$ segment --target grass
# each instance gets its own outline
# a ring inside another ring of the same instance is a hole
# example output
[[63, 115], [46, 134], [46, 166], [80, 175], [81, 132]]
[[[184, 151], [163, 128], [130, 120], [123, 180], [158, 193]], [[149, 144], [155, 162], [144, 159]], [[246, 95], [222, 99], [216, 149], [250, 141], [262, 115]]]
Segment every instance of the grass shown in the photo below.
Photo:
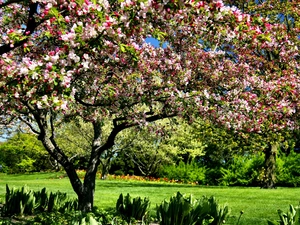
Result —
[[[227, 204], [231, 210], [231, 217], [226, 224], [236, 224], [241, 210], [245, 211], [238, 225], [267, 225], [267, 219], [276, 220], [278, 219], [277, 209], [281, 209], [287, 211], [290, 203], [295, 206], [299, 204], [300, 198], [299, 196], [300, 188], [280, 188], [269, 190], [257, 188], [229, 187], [217, 187], [175, 184], [152, 182], [130, 181], [108, 180], [101, 180], [97, 180], [95, 198], [95, 206], [104, 209], [114, 208], [120, 193], [126, 194], [130, 193], [131, 196], [149, 197], [153, 214], [156, 205], [161, 203], [164, 199], [168, 200], [175, 193], [179, 191], [185, 194], [191, 194], [196, 197], [200, 197], [204, 195], [209, 196], [214, 195], [220, 204]], [[0, 198], [3, 202], [5, 193], [5, 185], [7, 184], [11, 187], [21, 187], [26, 185], [35, 190], [39, 190], [46, 186], [48, 191], [60, 191], [65, 192], [72, 197], [76, 197], [67, 178], [58, 179], [62, 173], [38, 173], [40, 174], [16, 175], [12, 175], [0, 174]]]

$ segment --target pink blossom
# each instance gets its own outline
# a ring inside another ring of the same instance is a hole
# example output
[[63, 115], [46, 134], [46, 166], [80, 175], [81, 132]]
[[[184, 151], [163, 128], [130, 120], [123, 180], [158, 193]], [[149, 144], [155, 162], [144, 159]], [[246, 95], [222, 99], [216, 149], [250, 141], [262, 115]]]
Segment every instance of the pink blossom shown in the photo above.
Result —
[[68, 24], [70, 21], [70, 20], [69, 16], [67, 16], [66, 15], [65, 20]]

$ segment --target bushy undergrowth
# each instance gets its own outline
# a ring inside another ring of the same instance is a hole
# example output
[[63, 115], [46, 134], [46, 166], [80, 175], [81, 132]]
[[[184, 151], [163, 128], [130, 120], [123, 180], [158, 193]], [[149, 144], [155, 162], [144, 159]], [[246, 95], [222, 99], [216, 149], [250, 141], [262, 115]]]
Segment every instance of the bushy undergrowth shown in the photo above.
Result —
[[[162, 178], [165, 178], [169, 180], [176, 180], [185, 183], [193, 183], [213, 185], [232, 186], [261, 186], [262, 178], [264, 174], [264, 156], [261, 152], [255, 155], [241, 156], [236, 155], [232, 160], [222, 167], [217, 167], [213, 168], [202, 166], [195, 162], [188, 164], [181, 162], [177, 165], [164, 166], [158, 175]], [[276, 186], [299, 187], [300, 185], [300, 153], [291, 152], [288, 156], [282, 153], [277, 156], [276, 163]]]
[[[229, 215], [229, 210], [228, 206], [219, 204], [217, 200], [213, 196], [209, 197], [204, 196], [199, 198], [195, 198], [190, 195], [186, 196], [178, 192], [167, 201], [165, 200], [156, 207], [156, 219], [147, 216], [150, 203], [148, 198], [141, 199], [140, 197], [132, 198], [128, 193], [125, 197], [121, 194], [116, 204], [116, 208], [109, 211], [100, 210], [96, 208], [91, 213], [85, 213], [78, 211], [74, 208], [59, 210], [63, 204], [57, 202], [53, 202], [55, 211], [51, 211], [47, 210], [50, 197], [46, 193], [45, 188], [38, 192], [35, 192], [24, 187], [20, 189], [6, 189], [10, 196], [17, 196], [18, 199], [31, 199], [27, 205], [21, 201], [23, 208], [31, 206], [36, 210], [30, 210], [31, 216], [23, 214], [16, 212], [13, 214], [5, 214], [7, 217], [0, 217], [0, 225], [9, 225], [13, 224], [18, 225], [82, 225], [148, 225], [152, 223], [163, 225], [215, 225], [228, 224], [226, 219]], [[293, 207], [291, 204], [289, 209], [286, 213], [278, 209], [279, 220], [272, 220], [265, 221], [266, 225], [300, 225], [299, 216], [300, 210], [299, 206]], [[34, 193], [38, 193], [41, 196], [47, 196], [48, 202], [37, 200], [38, 204], [33, 204]], [[241, 214], [239, 218], [235, 217], [236, 221], [230, 220], [229, 224], [239, 225]], [[5, 202], [3, 209], [8, 208]], [[17, 204], [16, 200], [13, 204]], [[57, 195], [62, 197], [62, 194]], [[35, 209], [40, 208], [40, 210]]]
[[205, 168], [203, 167], [199, 167], [199, 165], [195, 162], [194, 162], [187, 164], [181, 161], [178, 165], [172, 165], [166, 166], [161, 170], [159, 175], [162, 177], [168, 178], [170, 180], [175, 180], [180, 181], [184, 183], [192, 183], [205, 184]]
[[276, 163], [277, 169], [276, 176], [277, 182], [276, 182], [278, 186], [300, 187], [300, 155], [299, 153], [291, 152], [288, 156], [281, 154]]
[[[149, 211], [150, 203], [148, 198], [143, 199], [139, 197], [133, 198], [128, 194], [126, 196], [120, 195], [116, 205], [115, 211], [109, 213], [96, 209], [91, 213], [84, 213], [76, 210], [77, 208], [70, 206], [66, 200], [66, 194], [60, 192], [47, 194], [45, 187], [40, 191], [34, 191], [30, 190], [25, 186], [19, 189], [10, 189], [7, 185], [6, 201], [2, 209], [2, 216], [6, 216], [5, 220], [0, 218], [0, 225], [13, 224], [42, 225], [54, 225], [58, 224], [79, 225], [127, 225], [140, 224], [145, 225], [150, 223]], [[214, 197], [203, 197], [199, 199], [194, 199], [191, 195], [187, 197], [178, 192], [175, 196], [171, 197], [169, 202], [163, 201], [157, 208], [157, 222], [162, 225], [202, 225], [204, 220], [209, 225], [218, 225], [224, 222], [228, 214], [228, 206], [222, 207], [217, 203]]]
[[232, 164], [230, 164], [228, 168], [221, 168], [222, 177], [219, 181], [220, 186], [221, 185], [228, 186], [258, 186], [260, 183], [260, 179], [262, 171], [264, 160], [263, 156], [259, 155], [255, 156], [249, 157], [245, 157], [237, 156], [234, 159]]
[[33, 217], [21, 217], [7, 218], [0, 220], [0, 225], [9, 225], [13, 224], [18, 225], [108, 225], [110, 224], [119, 225], [123, 224], [121, 218], [114, 217], [107, 212], [98, 210], [93, 211], [95, 212], [87, 213], [83, 213], [79, 211], [59, 212], [45, 212], [37, 214]]

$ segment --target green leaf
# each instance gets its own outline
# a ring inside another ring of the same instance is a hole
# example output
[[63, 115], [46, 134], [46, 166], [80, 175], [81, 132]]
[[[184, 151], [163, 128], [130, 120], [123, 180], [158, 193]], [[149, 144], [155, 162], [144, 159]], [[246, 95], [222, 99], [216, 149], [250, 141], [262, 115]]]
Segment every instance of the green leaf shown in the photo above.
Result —
[[126, 47], [128, 47], [124, 44], [120, 44], [119, 47], [120, 47], [120, 51], [124, 53], [126, 52]]
[[81, 6], [83, 5], [84, 1], [85, 0], [76, 0], [76, 3]]
[[51, 17], [53, 17], [58, 18], [59, 16], [59, 12], [57, 8], [53, 7], [49, 10], [48, 16], [49, 15]]

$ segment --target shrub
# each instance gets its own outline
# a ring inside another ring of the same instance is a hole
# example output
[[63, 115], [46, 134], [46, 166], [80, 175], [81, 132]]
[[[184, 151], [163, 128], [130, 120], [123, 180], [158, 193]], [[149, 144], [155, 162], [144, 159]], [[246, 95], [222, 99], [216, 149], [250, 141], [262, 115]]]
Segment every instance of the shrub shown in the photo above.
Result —
[[31, 134], [18, 133], [6, 140], [5, 142], [1, 143], [0, 150], [1, 151], [0, 158], [0, 164], [5, 166], [5, 172], [10, 173], [16, 173], [31, 172], [42, 171], [52, 169], [52, 166], [49, 160], [49, 156], [47, 152], [42, 145], [37, 139], [37, 137]]
[[160, 172], [160, 177], [164, 178], [168, 178], [170, 180], [177, 180], [185, 183], [194, 182], [198, 183], [199, 184], [204, 184], [205, 182], [205, 168], [203, 167], [199, 167], [197, 163], [193, 162], [189, 164], [185, 164], [185, 163], [181, 161], [178, 165], [173, 165], [165, 166]]
[[4, 164], [6, 163], [2, 163], [0, 160], [0, 173], [7, 173], [8, 171], [8, 167]]
[[125, 175], [123, 174], [125, 173], [121, 170], [117, 170], [113, 173], [117, 176]]
[[217, 167], [213, 168], [206, 168], [205, 175], [205, 181], [207, 185], [218, 185], [220, 184], [220, 180], [222, 177], [221, 167]]
[[284, 154], [280, 154], [280, 156], [277, 160], [276, 167], [277, 165], [276, 171], [277, 185], [282, 186], [300, 187], [300, 154], [298, 153], [292, 152], [287, 156]]
[[129, 171], [128, 169], [128, 175], [134, 175], [134, 170], [130, 169]]
[[221, 185], [240, 186], [257, 186], [259, 183], [259, 178], [261, 169], [262, 171], [264, 160], [263, 155], [258, 155], [254, 156], [235, 156], [233, 162], [227, 167], [229, 168], [221, 168], [222, 178], [220, 179], [220, 183]]

